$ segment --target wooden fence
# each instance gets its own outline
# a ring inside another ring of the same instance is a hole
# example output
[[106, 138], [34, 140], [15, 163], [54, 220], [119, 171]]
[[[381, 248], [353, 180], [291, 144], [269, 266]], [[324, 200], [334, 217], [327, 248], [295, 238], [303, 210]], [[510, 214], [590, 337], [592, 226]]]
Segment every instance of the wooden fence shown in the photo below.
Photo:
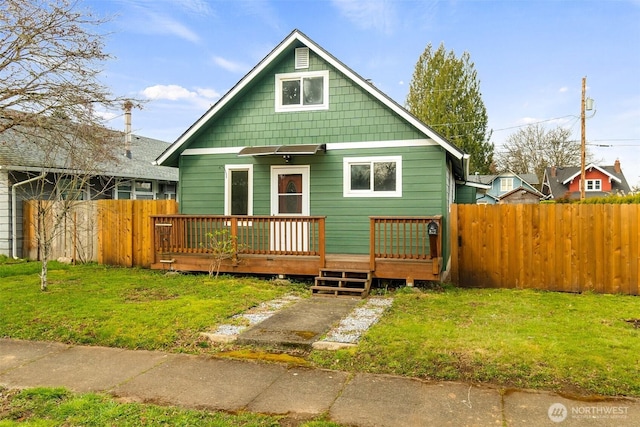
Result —
[[[56, 259], [62, 257], [84, 261], [96, 261], [102, 264], [116, 265], [128, 267], [136, 266], [149, 267], [154, 260], [152, 215], [163, 214], [175, 214], [178, 210], [178, 204], [172, 200], [97, 200], [93, 201], [74, 202], [73, 207], [63, 214], [59, 229], [53, 230], [53, 216], [60, 215], [63, 209], [55, 206], [57, 202], [35, 201], [25, 201], [23, 208], [24, 256], [31, 259], [41, 259], [37, 243], [38, 227], [49, 227], [49, 231], [54, 231], [50, 259]], [[47, 204], [46, 208], [41, 210], [48, 217], [38, 223], [37, 213], [39, 205]]]
[[452, 280], [461, 286], [468, 287], [525, 288], [572, 292], [592, 291], [602, 293], [640, 294], [639, 276], [640, 266], [640, 205], [622, 205], [543, 204], [534, 205], [453, 205], [451, 213]]

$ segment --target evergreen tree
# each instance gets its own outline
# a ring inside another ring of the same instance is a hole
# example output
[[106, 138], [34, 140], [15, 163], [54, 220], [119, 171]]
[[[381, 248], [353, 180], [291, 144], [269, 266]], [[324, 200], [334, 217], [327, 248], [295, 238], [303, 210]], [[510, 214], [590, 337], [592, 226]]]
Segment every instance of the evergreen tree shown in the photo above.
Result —
[[417, 61], [406, 102], [407, 109], [430, 127], [470, 155], [470, 173], [489, 174], [493, 156], [494, 145], [489, 141], [491, 135], [487, 131], [488, 116], [481, 96], [477, 74], [468, 52], [464, 52], [458, 59], [453, 51], [447, 52], [443, 43], [435, 52], [430, 43]]

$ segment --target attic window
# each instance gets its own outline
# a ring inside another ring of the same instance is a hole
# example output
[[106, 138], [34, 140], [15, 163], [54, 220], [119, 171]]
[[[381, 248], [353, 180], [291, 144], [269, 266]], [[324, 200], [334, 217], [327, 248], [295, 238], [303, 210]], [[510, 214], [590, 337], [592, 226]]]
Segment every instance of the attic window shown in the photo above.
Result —
[[305, 69], [309, 68], [309, 48], [305, 47], [301, 48], [295, 48], [295, 69]]
[[586, 191], [601, 191], [602, 186], [601, 184], [601, 180], [599, 179], [587, 179], [586, 182]]
[[328, 109], [329, 74], [328, 71], [319, 71], [317, 72], [308, 72], [277, 74], [275, 77], [275, 112], [292, 111], [315, 110]]
[[503, 192], [507, 192], [513, 190], [514, 186], [513, 178], [501, 178], [500, 181], [500, 191]]

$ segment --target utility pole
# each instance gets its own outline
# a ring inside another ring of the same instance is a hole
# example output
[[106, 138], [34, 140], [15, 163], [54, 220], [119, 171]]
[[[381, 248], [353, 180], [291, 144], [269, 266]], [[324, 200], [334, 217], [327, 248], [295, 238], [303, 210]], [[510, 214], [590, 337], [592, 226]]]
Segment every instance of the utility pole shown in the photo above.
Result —
[[582, 82], [581, 110], [581, 168], [580, 191], [580, 199], [583, 200], [585, 199], [586, 174], [585, 170], [586, 166], [586, 146], [585, 125], [586, 119], [585, 114], [585, 110], [586, 106], [585, 103], [586, 81], [586, 77], [583, 77]]

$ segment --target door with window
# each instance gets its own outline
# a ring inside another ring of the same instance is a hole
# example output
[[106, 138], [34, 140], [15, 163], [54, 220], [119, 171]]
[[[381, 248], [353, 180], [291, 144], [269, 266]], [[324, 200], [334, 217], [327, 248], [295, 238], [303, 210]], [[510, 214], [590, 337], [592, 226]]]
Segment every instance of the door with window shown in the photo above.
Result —
[[[271, 173], [271, 216], [309, 216], [309, 166], [288, 166], [272, 166]], [[271, 228], [271, 234], [270, 245], [272, 250], [281, 251], [308, 251], [309, 223], [301, 219], [274, 223]]]

